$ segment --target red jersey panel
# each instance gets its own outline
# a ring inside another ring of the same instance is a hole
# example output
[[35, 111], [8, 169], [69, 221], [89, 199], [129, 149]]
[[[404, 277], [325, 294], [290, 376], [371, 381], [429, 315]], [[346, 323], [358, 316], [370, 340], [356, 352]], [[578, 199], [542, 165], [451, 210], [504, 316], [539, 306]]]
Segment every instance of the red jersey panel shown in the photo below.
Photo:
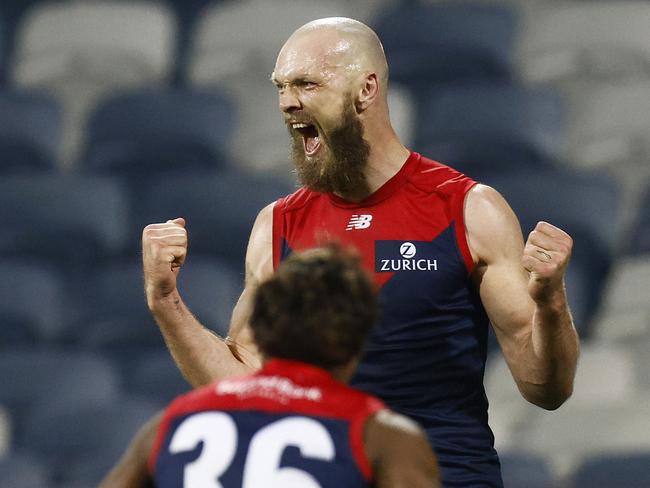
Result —
[[221, 486], [229, 488], [248, 486], [317, 486], [337, 488], [368, 487], [373, 474], [363, 447], [363, 428], [368, 417], [384, 407], [380, 401], [334, 380], [326, 371], [303, 363], [274, 359], [253, 375], [220, 381], [176, 399], [164, 413], [149, 460], [149, 467], [158, 488]]

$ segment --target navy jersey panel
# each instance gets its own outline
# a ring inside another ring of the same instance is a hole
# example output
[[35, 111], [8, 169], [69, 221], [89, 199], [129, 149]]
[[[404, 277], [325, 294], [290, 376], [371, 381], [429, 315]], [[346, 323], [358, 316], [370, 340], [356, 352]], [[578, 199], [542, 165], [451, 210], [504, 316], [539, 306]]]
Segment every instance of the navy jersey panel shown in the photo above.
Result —
[[[331, 461], [303, 455], [298, 446], [288, 444], [282, 451], [278, 468], [294, 468], [309, 474], [322, 488], [358, 488], [368, 486], [365, 480], [354, 462], [349, 443], [349, 423], [344, 420], [310, 416], [309, 418], [318, 422], [327, 430], [334, 444], [335, 458]], [[228, 469], [219, 477], [218, 482], [225, 488], [241, 488], [243, 481], [243, 474], [250, 451], [250, 443], [252, 438], [265, 428], [282, 419], [296, 418], [296, 415], [275, 415], [264, 412], [246, 411], [225, 412], [232, 418], [237, 428], [237, 445], [234, 457]], [[156, 464], [155, 479], [157, 488], [176, 488], [183, 487], [184, 472], [188, 464], [197, 460], [205, 447], [203, 443], [197, 444], [196, 448], [188, 452], [170, 453], [169, 444], [179, 426], [188, 418], [197, 413], [191, 413], [172, 420]]]
[[366, 200], [357, 204], [343, 202], [336, 197], [303, 189], [277, 202], [274, 211], [274, 259], [277, 263], [292, 252], [319, 245], [325, 236], [358, 249], [364, 265], [373, 275], [380, 288], [381, 320], [368, 339], [363, 356], [352, 385], [379, 397], [395, 410], [411, 417], [425, 428], [438, 458], [444, 487], [502, 487], [499, 462], [487, 416], [488, 403], [483, 386], [489, 322], [471, 278], [473, 263], [465, 237], [463, 210], [465, 196], [475, 182], [450, 168], [412, 153], [398, 174]]

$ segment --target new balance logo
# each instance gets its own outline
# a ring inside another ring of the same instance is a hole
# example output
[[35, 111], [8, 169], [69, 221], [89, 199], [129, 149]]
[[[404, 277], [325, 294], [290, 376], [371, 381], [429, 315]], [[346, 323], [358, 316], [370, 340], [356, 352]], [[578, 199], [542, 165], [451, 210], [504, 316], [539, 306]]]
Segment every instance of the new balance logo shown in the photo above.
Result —
[[364, 229], [370, 227], [373, 216], [366, 214], [353, 214], [346, 228], [346, 231]]

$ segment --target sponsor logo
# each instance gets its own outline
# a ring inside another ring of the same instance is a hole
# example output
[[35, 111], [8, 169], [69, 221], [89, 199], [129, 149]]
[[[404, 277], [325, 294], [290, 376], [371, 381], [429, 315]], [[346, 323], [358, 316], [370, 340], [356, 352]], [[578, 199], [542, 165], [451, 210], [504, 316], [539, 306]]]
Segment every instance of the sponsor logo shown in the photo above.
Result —
[[[426, 256], [427, 252], [425, 251], [423, 256], [421, 255], [416, 258], [418, 254], [418, 250], [415, 244], [411, 242], [405, 242], [401, 243], [394, 241], [383, 241], [380, 245], [376, 246], [376, 272], [383, 272], [414, 271], [438, 271], [438, 263], [437, 259], [433, 259]], [[398, 250], [401, 258], [396, 256]], [[421, 243], [422, 247], [428, 243]]]
[[351, 217], [349, 222], [346, 228], [346, 231], [355, 230], [365, 229], [370, 227], [373, 216], [368, 214], [353, 214]]

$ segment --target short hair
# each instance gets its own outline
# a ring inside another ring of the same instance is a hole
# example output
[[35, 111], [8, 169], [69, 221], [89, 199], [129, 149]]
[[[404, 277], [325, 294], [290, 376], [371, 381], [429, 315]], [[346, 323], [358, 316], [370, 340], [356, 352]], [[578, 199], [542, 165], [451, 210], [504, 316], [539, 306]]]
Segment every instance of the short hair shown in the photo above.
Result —
[[275, 274], [259, 285], [255, 293], [250, 325], [257, 345], [265, 356], [305, 362], [327, 369], [345, 365], [360, 355], [367, 336], [378, 317], [377, 291], [372, 278], [361, 268], [358, 254], [334, 244], [293, 254], [282, 263]]

